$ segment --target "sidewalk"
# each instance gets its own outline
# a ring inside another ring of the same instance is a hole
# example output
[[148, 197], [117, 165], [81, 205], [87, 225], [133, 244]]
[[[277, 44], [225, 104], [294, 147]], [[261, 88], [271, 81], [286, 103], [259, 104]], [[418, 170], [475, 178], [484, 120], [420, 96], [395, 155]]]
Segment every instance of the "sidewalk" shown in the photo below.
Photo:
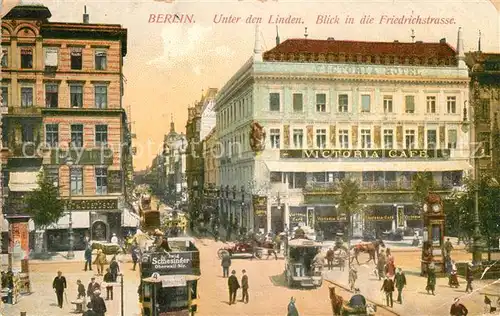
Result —
[[[448, 287], [448, 278], [438, 278], [436, 286], [435, 296], [427, 294], [425, 289], [426, 285], [426, 278], [420, 276], [416, 269], [412, 271], [405, 271], [407, 282], [407, 286], [403, 291], [403, 306], [395, 302], [392, 309], [401, 315], [447, 315], [454, 298], [459, 297], [464, 305], [468, 308], [470, 315], [481, 315], [484, 309], [483, 296], [480, 289], [495, 281], [493, 280], [476, 281], [472, 284], [476, 290], [473, 294], [465, 294], [465, 282], [462, 278], [460, 281], [461, 285], [458, 289]], [[380, 305], [386, 305], [385, 296], [381, 290], [382, 283], [373, 273], [375, 266], [363, 264], [359, 266], [355, 265], [358, 271], [358, 277], [356, 286], [366, 298]], [[324, 272], [324, 278], [329, 281], [343, 286], [349, 289], [348, 282], [348, 268], [346, 267], [345, 271], [333, 270]], [[397, 291], [393, 295], [394, 301], [397, 297]]]

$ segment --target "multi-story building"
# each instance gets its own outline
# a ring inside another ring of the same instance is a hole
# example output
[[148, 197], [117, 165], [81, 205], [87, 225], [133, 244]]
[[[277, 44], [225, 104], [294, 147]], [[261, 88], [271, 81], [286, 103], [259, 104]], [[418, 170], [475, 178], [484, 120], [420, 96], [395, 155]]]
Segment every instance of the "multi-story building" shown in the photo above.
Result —
[[186, 173], [186, 154], [188, 143], [186, 136], [182, 133], [177, 133], [175, 130], [175, 126], [172, 118], [170, 126], [170, 130], [168, 134], [164, 136], [162, 158], [163, 156], [163, 170], [166, 180], [164, 190], [164, 196], [169, 204], [179, 206], [186, 205], [188, 199]]
[[471, 78], [471, 95], [470, 99], [472, 110], [471, 116], [473, 123], [473, 139], [474, 157], [478, 158], [477, 164], [480, 174], [488, 174], [500, 179], [500, 137], [498, 112], [500, 112], [500, 54], [496, 53], [485, 53], [481, 51], [480, 46], [478, 51], [466, 54]]
[[[122, 97], [124, 89], [123, 74], [123, 59], [127, 52], [127, 30], [118, 25], [108, 24], [90, 24], [88, 14], [84, 14], [83, 23], [64, 23], [48, 21], [52, 14], [47, 7], [40, 5], [21, 5], [13, 8], [2, 20], [2, 96], [7, 110], [3, 117], [3, 136], [4, 150], [2, 154], [4, 186], [9, 195], [4, 210], [11, 223], [26, 219], [23, 198], [27, 192], [37, 187], [37, 175], [43, 170], [59, 188], [61, 199], [71, 199], [68, 208], [71, 212], [76, 249], [82, 249], [86, 235], [94, 240], [109, 240], [112, 233], [121, 234], [126, 193], [126, 183], [131, 173], [130, 138], [126, 114], [122, 106]], [[62, 250], [68, 248], [69, 214], [45, 230], [48, 250]]]
[[[220, 200], [221, 214], [240, 225], [268, 231], [281, 231], [295, 225], [306, 225], [324, 230], [325, 234], [343, 231], [346, 218], [339, 206], [339, 180], [352, 178], [358, 181], [366, 198], [359, 217], [354, 218], [354, 234], [360, 233], [367, 226], [380, 231], [421, 225], [421, 215], [412, 198], [412, 180], [416, 172], [431, 172], [443, 195], [461, 182], [463, 171], [469, 169], [469, 136], [462, 113], [468, 97], [468, 74], [460, 30], [456, 50], [443, 39], [436, 43], [366, 42], [341, 40], [289, 39], [266, 52], [262, 53], [257, 30], [254, 54], [221, 89], [216, 100], [217, 135], [225, 155], [219, 161], [220, 181], [225, 190]], [[253, 196], [251, 208], [245, 206], [245, 194]], [[242, 197], [238, 194], [240, 185], [244, 185]]]

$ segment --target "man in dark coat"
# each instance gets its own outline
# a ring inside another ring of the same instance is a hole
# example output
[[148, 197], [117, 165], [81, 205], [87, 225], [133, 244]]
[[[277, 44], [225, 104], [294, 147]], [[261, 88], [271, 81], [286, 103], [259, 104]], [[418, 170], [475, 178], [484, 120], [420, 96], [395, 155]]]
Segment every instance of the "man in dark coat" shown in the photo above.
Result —
[[394, 280], [395, 286], [398, 292], [397, 301], [398, 302], [401, 304], [402, 304], [402, 291], [403, 289], [406, 285], [406, 278], [404, 273], [403, 273], [401, 268], [398, 268]]
[[103, 281], [107, 283], [106, 286], [106, 300], [110, 300], [109, 299], [113, 300], [113, 286], [111, 283], [115, 282], [113, 278], [113, 274], [111, 273], [110, 268], [108, 268], [106, 273], [104, 276]]
[[136, 269], [136, 265], [139, 259], [140, 253], [139, 247], [135, 246], [132, 248], [131, 257], [132, 255], [133, 265], [133, 271], [137, 270]]
[[89, 302], [87, 305], [87, 311], [83, 313], [83, 316], [97, 316], [97, 315], [92, 309], [93, 307], [92, 302]]
[[224, 278], [229, 277], [229, 269], [231, 265], [231, 259], [229, 254], [224, 254], [221, 260], [221, 265], [223, 269], [223, 276]]
[[467, 264], [466, 273], [465, 277], [467, 282], [466, 288], [465, 290], [467, 294], [469, 292], [469, 289], [471, 293], [473, 291], [472, 284], [473, 278], [472, 263]]
[[107, 311], [106, 305], [103, 299], [100, 295], [100, 291], [98, 290], [94, 292], [94, 296], [91, 302], [92, 304], [92, 308], [96, 315], [99, 316], [104, 316]]
[[118, 274], [120, 271], [119, 265], [116, 259], [116, 256], [113, 256], [112, 260], [111, 260], [109, 268], [112, 276], [112, 282], [116, 282]]
[[299, 316], [299, 313], [296, 307], [295, 302], [295, 298], [293, 297], [291, 297], [291, 299], [288, 305], [288, 311], [287, 316]]
[[392, 307], [393, 307], [393, 300], [394, 284], [393, 280], [386, 276], [386, 277], [381, 288], [385, 293], [386, 297], [386, 305]]
[[243, 274], [241, 281], [242, 295], [242, 299], [241, 301], [245, 303], [248, 303], [249, 299], [248, 290], [249, 287], [248, 282], [248, 277], [246, 274], [246, 270], [242, 270], [242, 274]]
[[466, 307], [462, 304], [461, 304], [459, 299], [457, 298], [455, 298], [454, 302], [451, 306], [450, 311], [450, 315], [453, 316], [464, 316], [468, 315], [468, 311]]
[[86, 291], [84, 286], [81, 281], [82, 280], [77, 280], [77, 284], [78, 286], [77, 290], [78, 292], [77, 299], [84, 299], [86, 296]]
[[229, 305], [237, 303], [236, 302], [236, 297], [237, 291], [240, 287], [240, 285], [236, 276], [236, 272], [234, 269], [231, 273], [231, 275], [228, 279], [229, 297]]
[[57, 271], [57, 275], [53, 281], [53, 289], [55, 290], [59, 307], [62, 308], [63, 306], [63, 298], [64, 290], [66, 289], [67, 285], [65, 277], [63, 276], [61, 271]]
[[92, 276], [91, 281], [88, 285], [87, 290], [87, 296], [88, 296], [92, 299], [94, 296], [94, 292], [98, 290], [100, 290], [100, 285], [95, 281], [95, 277], [93, 277]]
[[89, 269], [91, 272], [92, 270], [92, 251], [91, 247], [87, 247], [84, 254], [85, 258], [85, 264], [84, 271], [86, 271]]

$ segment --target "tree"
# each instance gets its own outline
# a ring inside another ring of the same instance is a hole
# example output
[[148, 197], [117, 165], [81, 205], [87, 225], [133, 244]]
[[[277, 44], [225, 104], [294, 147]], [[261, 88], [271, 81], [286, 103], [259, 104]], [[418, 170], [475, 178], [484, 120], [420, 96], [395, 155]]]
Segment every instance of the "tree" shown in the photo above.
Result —
[[417, 172], [413, 177], [412, 185], [413, 195], [413, 199], [417, 207], [420, 209], [423, 207], [423, 204], [430, 192], [436, 188], [436, 185], [431, 172]]
[[351, 215], [359, 211], [359, 206], [363, 199], [364, 198], [361, 194], [361, 190], [360, 186], [358, 182], [352, 179], [343, 179], [340, 183], [340, 198], [339, 205], [341, 209], [345, 212], [348, 218], [349, 227], [348, 228], [348, 238], [350, 238], [351, 228], [352, 225], [351, 220]]
[[31, 217], [38, 228], [44, 228], [58, 221], [64, 214], [65, 209], [64, 208], [65, 202], [59, 198], [59, 192], [58, 187], [55, 186], [52, 179], [41, 172], [38, 176], [38, 188], [37, 188], [30, 192], [25, 197], [25, 201], [27, 209], [27, 212]]

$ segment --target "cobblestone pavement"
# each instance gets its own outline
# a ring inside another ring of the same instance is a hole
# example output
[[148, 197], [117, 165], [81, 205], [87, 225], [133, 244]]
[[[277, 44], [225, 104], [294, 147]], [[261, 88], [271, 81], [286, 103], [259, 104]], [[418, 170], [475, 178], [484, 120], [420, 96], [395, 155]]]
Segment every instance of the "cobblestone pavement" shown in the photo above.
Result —
[[[403, 304], [394, 303], [393, 310], [402, 315], [417, 315], [421, 316], [430, 315], [447, 315], [454, 298], [459, 297], [463, 303], [469, 310], [469, 315], [481, 315], [484, 310], [484, 295], [481, 294], [483, 289], [493, 282], [495, 280], [488, 280], [474, 281], [473, 285], [476, 291], [471, 294], [465, 294], [465, 282], [462, 278], [460, 281], [461, 285], [458, 289], [448, 287], [448, 278], [438, 278], [436, 287], [435, 296], [427, 294], [425, 289], [426, 285], [426, 278], [420, 276], [418, 268], [414, 266], [420, 263], [420, 253], [397, 253], [395, 256], [396, 265], [402, 267], [405, 272], [407, 280], [407, 286], [403, 291]], [[356, 285], [364, 295], [378, 304], [385, 305], [385, 295], [380, 291], [382, 283], [373, 273], [375, 266], [372, 262], [371, 264], [366, 264], [356, 265], [358, 272], [358, 278]], [[325, 272], [325, 278], [339, 284], [343, 285], [347, 287], [348, 281], [348, 271], [347, 266], [344, 272], [339, 271], [337, 267], [335, 270]], [[360, 255], [360, 262], [367, 260], [367, 257]], [[397, 292], [395, 292], [394, 299], [397, 297]], [[456, 254], [458, 258], [464, 256]]]

